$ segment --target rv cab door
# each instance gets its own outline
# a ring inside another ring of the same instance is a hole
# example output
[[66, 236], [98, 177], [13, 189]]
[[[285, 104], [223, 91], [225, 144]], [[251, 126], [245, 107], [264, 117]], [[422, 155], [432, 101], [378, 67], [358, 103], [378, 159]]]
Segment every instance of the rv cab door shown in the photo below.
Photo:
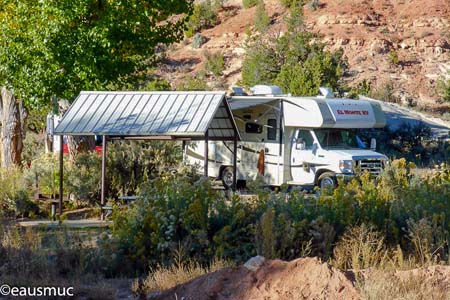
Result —
[[318, 145], [314, 143], [314, 139], [311, 134], [310, 130], [300, 129], [296, 130], [292, 139], [291, 146], [290, 171], [291, 170], [292, 181], [298, 184], [307, 185], [314, 184], [314, 180], [315, 176], [316, 168], [314, 164], [315, 156], [315, 152]]

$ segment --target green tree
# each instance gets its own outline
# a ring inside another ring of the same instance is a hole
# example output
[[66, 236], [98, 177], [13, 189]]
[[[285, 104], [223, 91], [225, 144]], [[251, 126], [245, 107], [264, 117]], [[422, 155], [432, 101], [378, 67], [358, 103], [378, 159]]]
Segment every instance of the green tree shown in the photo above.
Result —
[[442, 98], [445, 102], [449, 102], [450, 104], [450, 79], [445, 80], [445, 78], [441, 78], [443, 79], [439, 79], [437, 83], [437, 89], [438, 93]]
[[264, 2], [263, 0], [259, 0], [256, 7], [255, 18], [254, 22], [255, 28], [257, 31], [261, 32], [265, 31], [268, 27], [270, 23], [270, 17], [269, 17], [265, 8]]
[[293, 2], [289, 17], [286, 21], [287, 27], [286, 33], [282, 37], [276, 36], [275, 38], [268, 33], [253, 39], [249, 44], [242, 71], [243, 83], [250, 86], [256, 84], [277, 84], [281, 86], [284, 92], [304, 96], [317, 94], [319, 86], [328, 86], [334, 89], [338, 88], [338, 83], [344, 64], [343, 54], [341, 50], [333, 53], [325, 50], [325, 45], [313, 39], [320, 37], [307, 31], [303, 19], [303, 9], [300, 2]]
[[443, 98], [446, 102], [450, 102], [450, 80], [447, 80], [446, 89], [445, 89]]
[[98, 0], [66, 1], [0, 0], [0, 85], [14, 92], [14, 97], [24, 100], [27, 107], [41, 107], [47, 104], [52, 96], [72, 100], [82, 90], [101, 90], [124, 79], [133, 80], [133, 76], [128, 75], [137, 73], [153, 61], [156, 45], [167, 44], [180, 40], [183, 36], [186, 21], [192, 11], [193, 1], [176, 0], [166, 1], [152, 1], [134, 0], [114, 1]]
[[280, 71], [281, 66], [275, 44], [266, 42], [262, 40], [253, 40], [247, 48], [247, 50], [242, 69], [242, 79], [244, 84], [248, 86], [253, 86], [257, 84], [272, 84]]
[[215, 26], [218, 22], [217, 16], [217, 12], [219, 5], [217, 2], [213, 3], [209, 0], [199, 3], [194, 6], [193, 13], [189, 20], [187, 24], [186, 37], [192, 37], [196, 33], [203, 29], [206, 29]]

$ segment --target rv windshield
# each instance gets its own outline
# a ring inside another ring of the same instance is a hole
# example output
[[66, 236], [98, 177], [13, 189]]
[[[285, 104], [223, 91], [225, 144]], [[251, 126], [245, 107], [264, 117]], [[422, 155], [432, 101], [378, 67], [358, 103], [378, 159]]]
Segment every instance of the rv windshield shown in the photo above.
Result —
[[314, 131], [318, 140], [323, 148], [328, 149], [357, 149], [364, 148], [364, 146], [357, 136], [355, 130], [343, 129], [318, 129]]

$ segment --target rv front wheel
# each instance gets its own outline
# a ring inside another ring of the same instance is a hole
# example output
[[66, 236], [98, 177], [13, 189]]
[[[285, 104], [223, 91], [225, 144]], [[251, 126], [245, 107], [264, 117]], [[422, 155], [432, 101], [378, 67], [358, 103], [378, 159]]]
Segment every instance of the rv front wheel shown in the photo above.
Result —
[[233, 184], [233, 168], [231, 167], [227, 167], [223, 169], [221, 175], [221, 180], [223, 184], [223, 186], [227, 189], [231, 189]]
[[327, 189], [331, 188], [332, 189], [336, 187], [337, 185], [337, 180], [335, 174], [332, 172], [326, 172], [322, 174], [321, 174], [318, 179], [318, 182], [321, 189]]

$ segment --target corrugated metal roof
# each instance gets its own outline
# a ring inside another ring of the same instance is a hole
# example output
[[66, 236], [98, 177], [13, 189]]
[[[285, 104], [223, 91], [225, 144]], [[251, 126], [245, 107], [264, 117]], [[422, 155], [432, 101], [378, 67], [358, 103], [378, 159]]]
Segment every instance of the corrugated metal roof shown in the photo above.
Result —
[[83, 91], [77, 98], [63, 117], [61, 121], [55, 129], [54, 133], [61, 135], [101, 135], [127, 137], [138, 137], [169, 136], [173, 138], [181, 138], [185, 137], [193, 139], [204, 138], [207, 128], [209, 139], [229, 139], [234, 137], [236, 126], [225, 97], [225, 92], [89, 92]]

